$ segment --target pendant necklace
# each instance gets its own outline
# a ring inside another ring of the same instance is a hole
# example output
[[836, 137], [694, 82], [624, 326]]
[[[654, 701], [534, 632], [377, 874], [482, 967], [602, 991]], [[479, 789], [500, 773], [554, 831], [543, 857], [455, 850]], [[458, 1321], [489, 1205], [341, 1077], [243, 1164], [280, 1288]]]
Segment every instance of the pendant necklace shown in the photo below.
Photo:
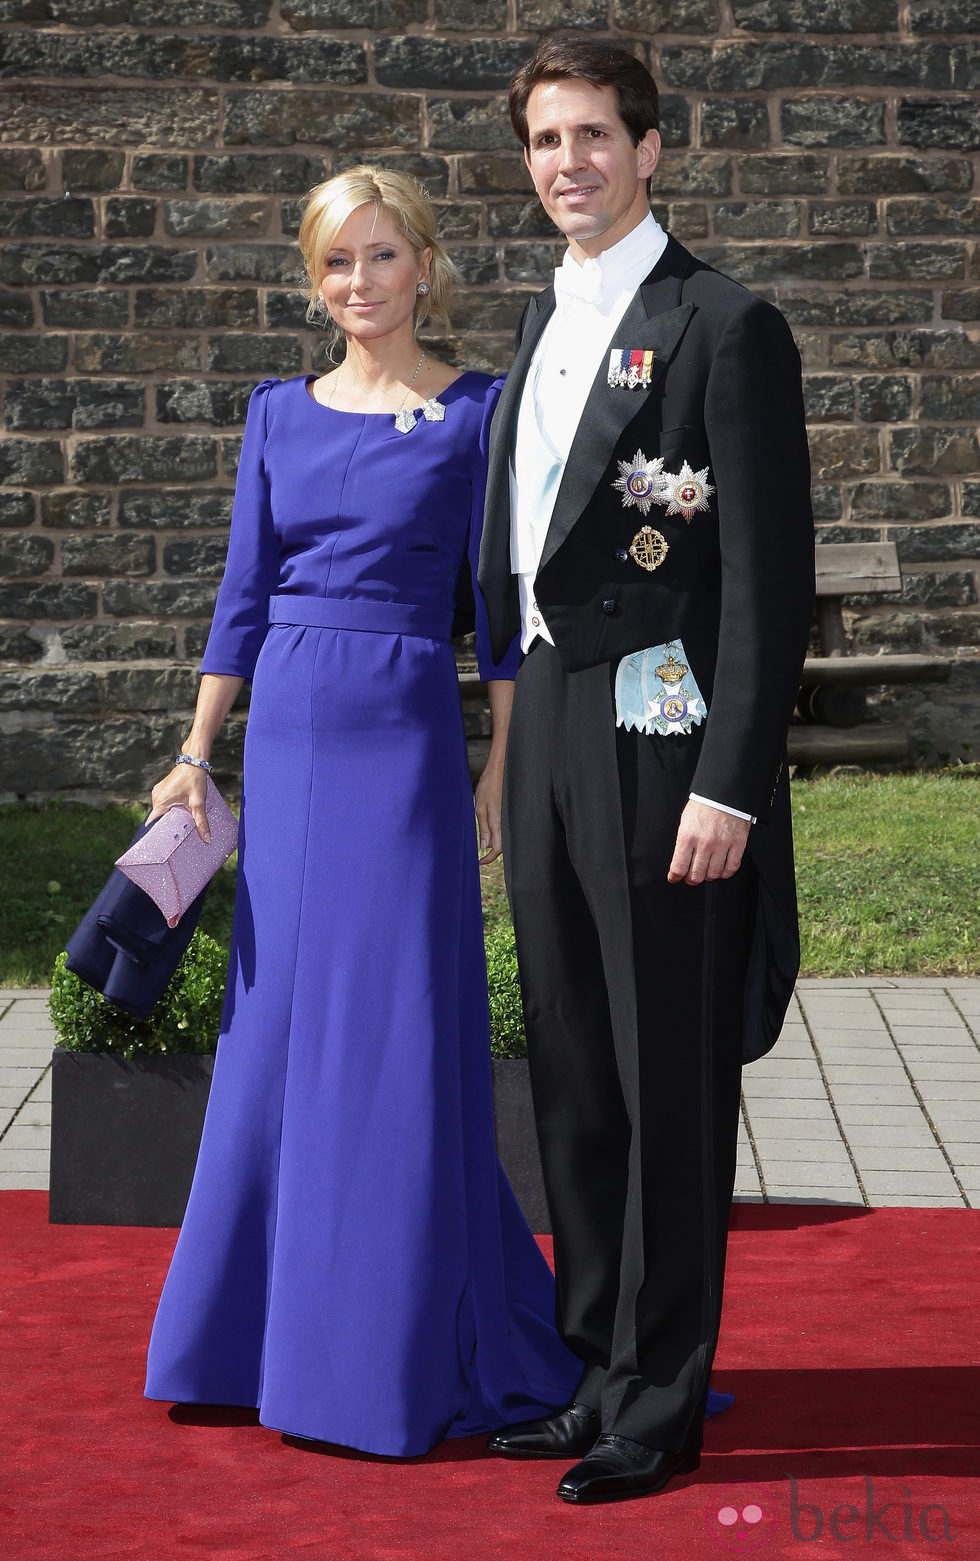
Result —
[[403, 410], [421, 369], [426, 356], [424, 350], [419, 359], [414, 373], [399, 407], [396, 411], [394, 420], [396, 429], [403, 434], [411, 431], [416, 425], [415, 410]]
[[[400, 404], [394, 415], [395, 428], [402, 434], [410, 433], [417, 425], [416, 411], [421, 410], [426, 421], [444, 421], [445, 409], [442, 403], [433, 397], [426, 401], [417, 409], [406, 409], [405, 405], [422, 368], [427, 354], [423, 351]], [[332, 408], [336, 376], [329, 396], [324, 404], [328, 409]]]

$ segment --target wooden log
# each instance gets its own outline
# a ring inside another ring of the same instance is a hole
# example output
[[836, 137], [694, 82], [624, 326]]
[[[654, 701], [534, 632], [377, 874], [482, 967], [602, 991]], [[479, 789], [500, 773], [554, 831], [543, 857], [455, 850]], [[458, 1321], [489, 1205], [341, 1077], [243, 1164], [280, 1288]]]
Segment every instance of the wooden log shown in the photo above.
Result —
[[895, 543], [836, 543], [815, 546], [816, 592], [818, 597], [840, 597], [858, 594], [881, 594], [901, 590], [901, 573]]
[[843, 683], [868, 685], [948, 681], [953, 663], [948, 658], [922, 654], [889, 654], [822, 657], [807, 657], [800, 682], [805, 686], [826, 685]]
[[788, 735], [789, 763], [796, 765], [822, 765], [874, 763], [906, 763], [910, 756], [909, 733], [904, 723], [866, 723], [858, 727], [844, 729], [800, 724], [791, 726]]

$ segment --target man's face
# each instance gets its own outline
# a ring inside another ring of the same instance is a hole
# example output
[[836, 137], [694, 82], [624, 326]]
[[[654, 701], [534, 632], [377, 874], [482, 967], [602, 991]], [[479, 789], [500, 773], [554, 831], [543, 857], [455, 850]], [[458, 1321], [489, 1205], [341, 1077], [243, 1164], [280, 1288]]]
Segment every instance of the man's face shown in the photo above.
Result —
[[636, 147], [619, 115], [615, 89], [611, 86], [597, 87], [575, 78], [539, 83], [531, 92], [527, 107], [529, 145], [524, 154], [538, 197], [552, 221], [568, 237], [579, 258], [596, 255], [629, 233], [644, 217], [648, 209], [645, 181], [655, 168], [660, 150], [660, 136], [652, 129]]

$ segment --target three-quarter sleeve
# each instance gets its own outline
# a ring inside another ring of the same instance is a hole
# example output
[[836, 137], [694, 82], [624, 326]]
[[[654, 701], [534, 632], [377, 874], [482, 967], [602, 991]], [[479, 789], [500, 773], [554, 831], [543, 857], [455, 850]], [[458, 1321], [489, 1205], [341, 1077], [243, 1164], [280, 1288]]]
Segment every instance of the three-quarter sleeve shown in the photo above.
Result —
[[268, 629], [268, 602], [279, 583], [279, 545], [272, 517], [270, 484], [265, 462], [269, 395], [278, 380], [266, 380], [259, 384], [250, 396], [239, 464], [225, 569], [200, 672], [251, 678]]
[[490, 635], [486, 606], [477, 578], [477, 573], [484, 514], [488, 470], [490, 425], [503, 384], [503, 379], [497, 379], [489, 387], [484, 407], [473, 477], [473, 492], [468, 551], [475, 605], [475, 631], [477, 660], [481, 678], [485, 680], [514, 680], [520, 659], [520, 635], [515, 636], [499, 662], [494, 661], [490, 647]]

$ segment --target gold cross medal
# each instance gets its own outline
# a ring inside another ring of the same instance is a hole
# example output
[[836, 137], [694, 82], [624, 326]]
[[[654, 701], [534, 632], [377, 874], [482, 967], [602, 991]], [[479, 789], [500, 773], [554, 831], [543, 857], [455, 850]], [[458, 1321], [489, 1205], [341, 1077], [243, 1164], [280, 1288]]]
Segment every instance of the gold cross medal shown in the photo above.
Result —
[[647, 735], [687, 735], [693, 726], [701, 724], [707, 713], [707, 706], [685, 660], [682, 642], [676, 640], [643, 650], [623, 659], [617, 669], [615, 684], [617, 724]]

